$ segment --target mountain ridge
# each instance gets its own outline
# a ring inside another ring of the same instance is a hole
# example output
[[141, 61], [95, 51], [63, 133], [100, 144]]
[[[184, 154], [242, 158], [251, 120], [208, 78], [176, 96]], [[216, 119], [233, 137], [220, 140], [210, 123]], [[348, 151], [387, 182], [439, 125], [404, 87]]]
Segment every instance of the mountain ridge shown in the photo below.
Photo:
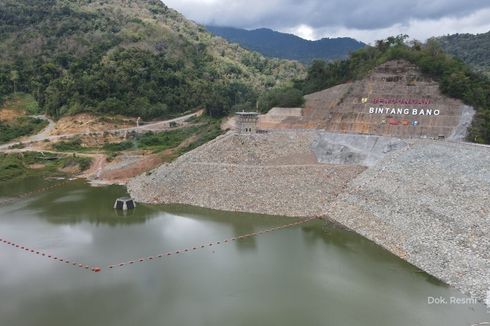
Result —
[[157, 0], [75, 0], [48, 0], [41, 2], [33, 0], [5, 0], [0, 3], [1, 20], [0, 25], [0, 98], [5, 97], [17, 91], [33, 94], [43, 110], [54, 117], [83, 112], [122, 114], [152, 118], [171, 117], [193, 109], [204, 108], [212, 115], [223, 115], [236, 106], [253, 107], [254, 99], [260, 91], [287, 82], [295, 77], [304, 75], [304, 67], [297, 62], [269, 59], [213, 36], [202, 27]]
[[315, 41], [307, 40], [293, 34], [278, 32], [268, 28], [261, 28], [252, 30], [248, 30], [230, 27], [210, 26], [206, 26], [207, 30], [232, 42], [237, 43], [250, 50], [256, 51], [268, 57], [296, 60], [307, 64], [316, 59], [328, 60], [344, 59], [349, 53], [365, 46], [365, 44], [356, 40], [347, 37], [335, 38], [325, 38]]
[[489, 32], [476, 34], [460, 33], [448, 35], [436, 38], [436, 39], [444, 50], [454, 56], [462, 60], [473, 67], [476, 71], [481, 72], [490, 77], [490, 30]]

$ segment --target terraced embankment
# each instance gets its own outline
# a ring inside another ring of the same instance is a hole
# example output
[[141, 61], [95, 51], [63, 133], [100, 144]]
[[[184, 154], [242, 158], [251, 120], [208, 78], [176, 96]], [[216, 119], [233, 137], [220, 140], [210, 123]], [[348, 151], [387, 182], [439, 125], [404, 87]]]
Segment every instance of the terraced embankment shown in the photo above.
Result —
[[304, 217], [323, 214], [328, 203], [333, 200], [352, 178], [364, 171], [365, 167], [354, 165], [336, 165], [319, 163], [310, 145], [318, 138], [319, 131], [309, 132], [280, 132], [263, 135], [241, 135], [229, 133], [181, 157], [171, 164], [166, 164], [155, 170], [149, 175], [140, 176], [130, 182], [128, 187], [131, 194], [137, 201], [149, 203], [178, 203], [229, 211], [236, 211]]
[[181, 157], [172, 163], [163, 165], [149, 174], [140, 176], [129, 182], [128, 190], [138, 202], [153, 203], [178, 203], [223, 210], [304, 217], [323, 215], [359, 233], [449, 284], [483, 301], [490, 283], [490, 147], [423, 140], [402, 140], [378, 136], [340, 135], [317, 131], [285, 131], [256, 135], [240, 135], [229, 133]]
[[317, 131], [283, 131], [266, 134], [244, 135], [229, 133], [179, 158], [173, 163], [163, 165], [148, 175], [140, 176], [129, 182], [129, 191], [137, 201], [149, 203], [179, 203], [222, 210], [305, 217], [325, 214], [327, 205], [341, 192], [350, 180], [380, 159], [387, 153], [407, 145], [398, 139], [384, 137], [355, 135], [338, 138], [333, 134]]

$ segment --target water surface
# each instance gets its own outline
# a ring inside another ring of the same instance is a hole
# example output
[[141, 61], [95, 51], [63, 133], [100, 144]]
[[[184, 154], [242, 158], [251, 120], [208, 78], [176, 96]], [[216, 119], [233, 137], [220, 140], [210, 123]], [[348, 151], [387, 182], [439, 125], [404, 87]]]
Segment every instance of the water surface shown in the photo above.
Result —
[[[124, 268], [93, 273], [27, 253], [5, 245], [0, 245], [0, 325], [19, 326], [104, 325], [125, 326], [180, 325], [184, 326], [275, 325], [287, 326], [310, 325], [370, 325], [375, 326], [390, 325], [405, 326], [424, 325], [469, 325], [490, 319], [483, 305], [428, 305], [427, 297], [465, 297], [459, 293], [358, 235], [315, 220], [301, 226], [165, 259]], [[157, 207], [139, 205], [135, 211], [125, 215], [112, 210], [113, 201], [126, 193], [122, 187], [92, 188], [79, 181], [70, 184], [0, 208], [0, 236], [27, 246], [76, 261], [104, 267], [118, 262], [207, 243], [293, 222], [290, 218], [227, 213], [181, 206]], [[17, 194], [44, 184], [39, 179], [0, 186], [0, 195]]]

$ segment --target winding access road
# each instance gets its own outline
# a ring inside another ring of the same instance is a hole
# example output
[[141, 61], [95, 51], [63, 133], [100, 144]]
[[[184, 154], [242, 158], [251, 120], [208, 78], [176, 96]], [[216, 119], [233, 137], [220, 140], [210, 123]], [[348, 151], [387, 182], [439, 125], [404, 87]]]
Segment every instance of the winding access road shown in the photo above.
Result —
[[21, 141], [16, 141], [1, 145], [0, 146], [0, 152], [6, 152], [10, 151], [12, 146], [21, 145], [19, 144], [29, 145], [33, 143], [44, 141], [55, 141], [78, 136], [91, 135], [100, 135], [106, 133], [117, 133], [122, 134], [131, 132], [142, 133], [163, 131], [171, 129], [171, 123], [181, 123], [191, 118], [201, 116], [205, 110], [200, 110], [195, 112], [179, 117], [173, 119], [155, 122], [136, 127], [125, 128], [100, 131], [95, 131], [57, 135], [50, 135], [51, 131], [55, 128], [56, 124], [55, 122], [44, 115], [34, 116], [33, 117], [48, 121], [48, 126], [39, 133], [35, 135], [23, 138]]

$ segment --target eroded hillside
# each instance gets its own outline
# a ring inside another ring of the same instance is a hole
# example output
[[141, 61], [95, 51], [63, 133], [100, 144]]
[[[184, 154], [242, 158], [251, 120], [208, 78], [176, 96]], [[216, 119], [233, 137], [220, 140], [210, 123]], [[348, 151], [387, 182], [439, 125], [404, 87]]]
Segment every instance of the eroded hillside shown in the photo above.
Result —
[[[269, 117], [262, 117], [260, 126], [266, 129], [273, 128], [303, 128], [324, 129], [331, 132], [351, 133], [408, 137], [421, 137], [462, 139], [466, 134], [466, 130], [469, 126], [474, 113], [472, 109], [464, 105], [461, 101], [444, 96], [440, 91], [438, 83], [421, 73], [419, 69], [414, 65], [402, 60], [394, 60], [379, 66], [365, 79], [340, 85], [306, 96], [306, 103], [301, 115], [295, 114], [290, 116], [286, 114], [280, 119], [276, 119], [274, 125]], [[278, 114], [276, 109], [273, 113]]]

